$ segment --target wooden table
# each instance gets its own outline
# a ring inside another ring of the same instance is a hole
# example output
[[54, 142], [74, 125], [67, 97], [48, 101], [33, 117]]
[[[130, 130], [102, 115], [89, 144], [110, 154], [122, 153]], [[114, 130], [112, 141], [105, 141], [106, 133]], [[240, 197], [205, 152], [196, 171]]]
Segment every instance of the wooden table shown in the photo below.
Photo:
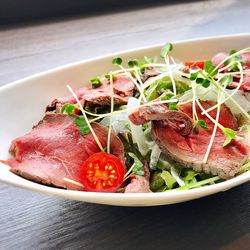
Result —
[[[96, 205], [54, 198], [4, 185], [0, 185], [0, 249], [205, 249], [249, 249], [250, 243], [250, 184], [245, 184], [229, 191], [186, 203], [159, 207], [131, 208]], [[0, 31], [0, 86], [7, 83], [40, 71], [46, 70], [52, 67], [116, 51], [175, 40], [215, 35], [249, 32], [250, 14], [250, 0], [220, 0], [218, 1], [199, 1], [177, 4], [152, 6], [145, 8], [108, 13], [59, 21], [53, 21], [13, 28], [8, 27]]]

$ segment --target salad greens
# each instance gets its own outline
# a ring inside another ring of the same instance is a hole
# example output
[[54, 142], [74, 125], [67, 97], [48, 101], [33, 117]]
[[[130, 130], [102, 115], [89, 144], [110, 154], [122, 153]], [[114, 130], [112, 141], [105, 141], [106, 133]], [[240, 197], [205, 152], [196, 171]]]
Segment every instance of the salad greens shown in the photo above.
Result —
[[[239, 90], [240, 86], [243, 81], [243, 75], [250, 74], [249, 71], [243, 69], [241, 53], [250, 52], [250, 48], [239, 51], [232, 50], [227, 58], [216, 66], [209, 60], [204, 62], [204, 68], [191, 67], [187, 73], [184, 65], [175, 63], [174, 59], [170, 55], [174, 45], [167, 43], [160, 52], [160, 56], [164, 59], [164, 62], [157, 63], [155, 59], [146, 57], [142, 60], [134, 59], [127, 61], [128, 68], [122, 67], [123, 61], [120, 57], [113, 58], [112, 64], [118, 66], [119, 70], [113, 71], [109, 74], [104, 76], [95, 77], [90, 80], [93, 88], [97, 88], [102, 85], [104, 80], [108, 80], [112, 87], [110, 111], [103, 113], [98, 113], [96, 109], [89, 110], [82, 106], [72, 89], [68, 86], [69, 89], [77, 101], [77, 104], [65, 104], [60, 111], [74, 116], [76, 110], [80, 110], [81, 114], [76, 116], [74, 122], [79, 128], [80, 133], [84, 135], [91, 132], [101, 150], [104, 151], [99, 141], [91, 127], [91, 122], [98, 121], [109, 126], [109, 136], [108, 151], [109, 153], [111, 127], [115, 130], [124, 144], [126, 155], [126, 162], [127, 172], [124, 179], [125, 183], [131, 177], [135, 175], [141, 176], [145, 175], [143, 159], [149, 165], [151, 174], [150, 183], [150, 187], [153, 192], [162, 192], [172, 190], [183, 190], [206, 186], [223, 181], [219, 177], [210, 175], [187, 168], [169, 159], [153, 140], [151, 134], [151, 124], [136, 126], [129, 121], [128, 116], [138, 107], [152, 106], [158, 104], [167, 106], [168, 110], [178, 110], [178, 105], [184, 103], [192, 103], [193, 126], [194, 132], [198, 133], [200, 129], [208, 130], [207, 122], [197, 116], [197, 108], [198, 106], [204, 116], [213, 123], [213, 130], [206, 153], [204, 157], [203, 163], [207, 163], [214, 140], [217, 129], [221, 130], [225, 137], [222, 147], [228, 146], [232, 141], [241, 139], [237, 131], [226, 127], [219, 123], [219, 117], [221, 109], [221, 105], [225, 103], [231, 110], [234, 114], [234, 108], [237, 108], [235, 115], [244, 117], [247, 124], [250, 122], [250, 106], [241, 105], [246, 99]], [[130, 78], [134, 84], [136, 89], [133, 97], [129, 98], [127, 105], [118, 105], [114, 103], [113, 82], [120, 73]], [[233, 83], [234, 79], [232, 72], [239, 77], [239, 86], [235, 89], [231, 90], [227, 88]], [[142, 79], [148, 69], [157, 69], [157, 74], [149, 77], [143, 82]], [[207, 101], [208, 99], [217, 103], [215, 105], [206, 109], [201, 105], [201, 101]], [[248, 160], [241, 168], [239, 174], [250, 170], [250, 161]], [[216, 110], [216, 119], [211, 116], [212, 110]]]

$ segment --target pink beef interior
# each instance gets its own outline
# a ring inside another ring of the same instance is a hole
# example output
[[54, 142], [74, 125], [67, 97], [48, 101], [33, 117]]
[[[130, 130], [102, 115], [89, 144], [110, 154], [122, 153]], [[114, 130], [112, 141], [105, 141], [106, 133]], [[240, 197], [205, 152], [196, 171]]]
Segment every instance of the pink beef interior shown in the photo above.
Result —
[[[220, 129], [217, 129], [216, 135], [209, 156], [207, 163], [203, 163], [204, 156], [207, 150], [213, 129], [214, 125], [208, 118], [201, 114], [201, 110], [197, 107], [197, 111], [199, 118], [205, 120], [209, 129], [207, 130], [200, 128], [198, 133], [192, 132], [186, 137], [182, 136], [172, 128], [160, 126], [159, 121], [153, 121], [153, 136], [165, 153], [171, 157], [174, 160], [182, 164], [186, 167], [192, 167], [194, 170], [201, 171], [215, 175], [219, 175], [221, 178], [226, 179], [233, 177], [239, 170], [241, 166], [247, 158], [248, 154], [248, 147], [241, 141], [233, 141], [227, 147], [222, 147], [225, 137]], [[222, 126], [235, 130], [238, 130], [237, 120], [228, 108], [224, 104], [221, 107], [221, 113], [219, 121]], [[192, 104], [191, 103], [179, 106], [180, 111], [185, 113], [192, 117]], [[202, 106], [206, 109], [214, 105], [214, 102], [206, 101], [208, 102], [201, 102]], [[217, 110], [210, 111], [210, 115], [215, 118]]]
[[[14, 140], [11, 145], [10, 150], [16, 158], [10, 159], [6, 162], [11, 166], [11, 171], [31, 180], [45, 184], [64, 188], [79, 189], [79, 186], [71, 186], [71, 184], [63, 180], [64, 177], [71, 179], [77, 182], [81, 182], [81, 167], [84, 161], [91, 155], [100, 151], [91, 133], [83, 136], [79, 132], [78, 128], [73, 121], [73, 117], [60, 114], [47, 114], [31, 132]], [[112, 132], [111, 143], [112, 153], [124, 161], [124, 148], [122, 143], [118, 137]], [[107, 139], [108, 129], [105, 127], [97, 123], [93, 123], [92, 126], [103, 147], [105, 148], [107, 144]]]

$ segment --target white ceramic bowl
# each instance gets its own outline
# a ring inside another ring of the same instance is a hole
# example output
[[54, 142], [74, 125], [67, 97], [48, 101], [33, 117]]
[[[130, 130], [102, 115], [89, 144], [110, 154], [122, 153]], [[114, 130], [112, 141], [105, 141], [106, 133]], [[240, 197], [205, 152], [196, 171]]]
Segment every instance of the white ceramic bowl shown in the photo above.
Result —
[[[11, 140], [31, 130], [32, 126], [38, 122], [43, 117], [45, 106], [53, 100], [54, 98], [69, 94], [66, 88], [66, 84], [70, 84], [74, 89], [84, 85], [88, 81], [90, 77], [99, 75], [110, 71], [113, 67], [111, 61], [114, 56], [120, 56], [125, 60], [133, 58], [143, 58], [144, 55], [151, 57], [158, 56], [163, 44], [149, 47], [136, 49], [100, 57], [85, 61], [81, 61], [44, 72], [26, 78], [12, 83], [0, 88], [0, 107], [1, 121], [0, 140], [1, 144], [0, 153], [0, 159], [8, 159], [8, 150]], [[49, 187], [32, 182], [15, 175], [9, 171], [9, 167], [0, 163], [0, 181], [23, 188], [69, 199], [104, 204], [127, 206], [148, 206], [169, 204], [181, 202], [194, 199], [227, 190], [250, 180], [250, 171], [234, 178], [218, 184], [190, 190], [176, 191], [171, 191], [163, 193], [128, 194], [112, 193], [96, 193], [65, 190]], [[234, 36], [216, 37], [184, 41], [174, 43], [174, 50], [172, 55], [182, 61], [200, 59], [208, 59], [218, 52], [224, 51], [226, 52], [233, 48], [237, 50], [250, 46], [250, 34], [243, 34]]]

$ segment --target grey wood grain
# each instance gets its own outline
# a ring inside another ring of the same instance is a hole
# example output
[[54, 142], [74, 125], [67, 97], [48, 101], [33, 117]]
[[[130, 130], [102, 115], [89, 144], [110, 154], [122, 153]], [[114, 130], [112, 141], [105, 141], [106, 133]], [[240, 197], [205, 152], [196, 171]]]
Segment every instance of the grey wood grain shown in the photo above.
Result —
[[[245, 184], [229, 191], [186, 203], [167, 206], [146, 208], [126, 208], [97, 205], [59, 199], [0, 184], [0, 249], [221, 249], [249, 249], [250, 239], [250, 184]], [[23, 27], [0, 30], [0, 86], [37, 72], [67, 63], [121, 50], [182, 39], [206, 36], [250, 32], [249, 24], [250, 20], [250, 2], [246, 0], [239, 1], [233, 0], [221, 0], [217, 1], [205, 1], [176, 4], [155, 6], [133, 10], [122, 11], [109, 14], [43, 23]]]

